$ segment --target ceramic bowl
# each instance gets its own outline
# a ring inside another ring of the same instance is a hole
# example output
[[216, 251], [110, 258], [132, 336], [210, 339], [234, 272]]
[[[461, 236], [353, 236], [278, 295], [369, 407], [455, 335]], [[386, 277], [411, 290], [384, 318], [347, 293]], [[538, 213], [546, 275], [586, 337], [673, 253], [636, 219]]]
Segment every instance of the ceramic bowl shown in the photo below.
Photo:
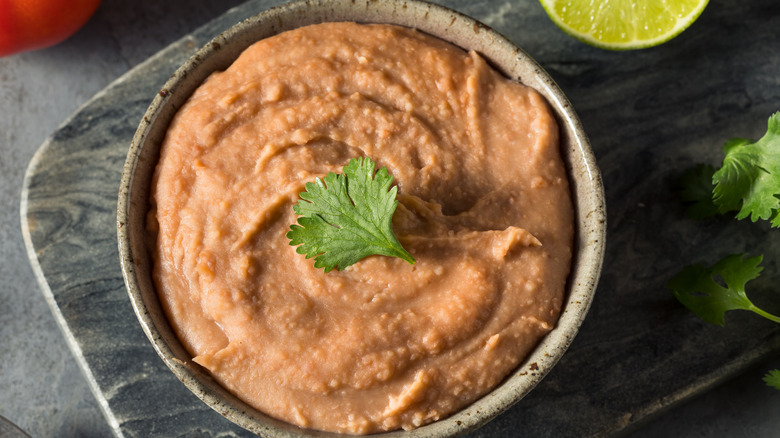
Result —
[[395, 24], [419, 29], [466, 49], [475, 50], [507, 76], [534, 88], [546, 97], [559, 122], [563, 153], [575, 202], [576, 236], [573, 264], [563, 309], [557, 325], [541, 342], [528, 358], [498, 387], [471, 405], [449, 417], [411, 431], [388, 432], [382, 435], [412, 437], [439, 437], [450, 436], [480, 426], [524, 397], [551, 369], [569, 346], [586, 314], [593, 298], [601, 268], [605, 239], [605, 208], [602, 181], [586, 135], [568, 100], [546, 72], [525, 53], [501, 35], [475, 20], [446, 8], [420, 1], [403, 0], [385, 1], [359, 0], [310, 0], [291, 3], [265, 11], [234, 26], [204, 46], [175, 73], [155, 97], [142, 120], [133, 139], [123, 172], [118, 207], [118, 241], [123, 273], [129, 296], [143, 329], [158, 353], [175, 375], [197, 396], [228, 419], [252, 432], [270, 437], [329, 436], [336, 434], [308, 431], [269, 417], [250, 407], [217, 384], [202, 367], [195, 364], [172, 330], [161, 307], [151, 276], [152, 266], [146, 240], [145, 222], [149, 204], [150, 182], [158, 157], [160, 145], [172, 117], [199, 84], [212, 72], [225, 69], [249, 45], [261, 39], [301, 26], [330, 21], [350, 21]]

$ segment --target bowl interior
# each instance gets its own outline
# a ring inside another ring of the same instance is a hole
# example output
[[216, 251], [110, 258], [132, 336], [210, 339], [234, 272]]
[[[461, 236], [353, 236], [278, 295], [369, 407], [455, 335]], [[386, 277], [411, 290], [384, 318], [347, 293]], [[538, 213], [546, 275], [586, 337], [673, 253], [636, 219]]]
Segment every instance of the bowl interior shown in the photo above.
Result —
[[421, 1], [322, 0], [318, 1], [299, 1], [270, 9], [240, 23], [217, 37], [201, 49], [176, 72], [157, 95], [144, 116], [133, 139], [123, 171], [118, 206], [118, 241], [123, 274], [131, 301], [142, 327], [160, 356], [179, 379], [202, 400], [235, 423], [253, 432], [269, 436], [337, 436], [331, 433], [308, 431], [271, 418], [250, 407], [217, 384], [204, 369], [194, 363], [167, 322], [152, 281], [152, 263], [148, 248], [145, 223], [149, 204], [150, 185], [162, 141], [172, 117], [209, 74], [227, 68], [246, 47], [259, 40], [301, 26], [331, 21], [349, 21], [393, 24], [416, 28], [468, 50], [475, 50], [503, 74], [536, 89], [546, 98], [559, 122], [562, 152], [569, 176], [575, 208], [575, 244], [573, 262], [567, 288], [567, 295], [558, 324], [541, 342], [524, 363], [497, 388], [467, 408], [447, 418], [411, 431], [387, 432], [384, 436], [448, 436], [477, 427], [502, 412], [523, 397], [548, 373], [571, 343], [591, 303], [601, 269], [606, 225], [604, 195], [600, 174], [588, 140], [577, 117], [565, 96], [544, 70], [524, 52], [502, 36], [481, 23], [454, 11]]

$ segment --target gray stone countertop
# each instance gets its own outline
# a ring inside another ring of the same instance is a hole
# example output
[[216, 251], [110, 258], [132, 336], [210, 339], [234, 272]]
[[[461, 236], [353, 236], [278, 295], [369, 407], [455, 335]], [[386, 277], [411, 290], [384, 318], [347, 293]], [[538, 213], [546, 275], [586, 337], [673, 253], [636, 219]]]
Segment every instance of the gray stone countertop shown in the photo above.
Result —
[[[109, 437], [112, 432], [68, 347], [30, 268], [20, 228], [19, 203], [24, 172], [31, 158], [45, 138], [86, 101], [120, 75], [179, 38], [233, 6], [240, 4], [242, 0], [171, 0], [163, 2], [147, 0], [132, 2], [104, 0], [93, 19], [71, 39], [53, 48], [0, 58], [0, 228], [0, 341], [0, 414], [35, 437]], [[780, 357], [775, 356], [762, 361], [743, 374], [663, 414], [628, 434], [634, 437], [678, 436], [722, 437], [776, 437], [780, 428], [780, 391], [769, 390], [760, 380], [767, 370], [780, 367]], [[524, 7], [542, 7], [534, 0], [514, 0], [510, 2], [481, 2], [495, 7], [496, 15], [518, 3], [535, 3]], [[712, 1], [708, 8], [716, 8], [729, 2]], [[500, 31], [502, 25], [485, 20]]]

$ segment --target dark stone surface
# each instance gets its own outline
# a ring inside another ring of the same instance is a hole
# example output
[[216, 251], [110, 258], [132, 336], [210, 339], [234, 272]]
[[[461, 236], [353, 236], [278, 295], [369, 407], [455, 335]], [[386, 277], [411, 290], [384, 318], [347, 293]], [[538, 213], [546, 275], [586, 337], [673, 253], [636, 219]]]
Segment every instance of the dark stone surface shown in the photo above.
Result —
[[[748, 3], [713, 1], [693, 27], [668, 44], [639, 52], [613, 53], [584, 46], [552, 27], [537, 2], [448, 1], [444, 3], [486, 22], [522, 47], [555, 78], [581, 116], [604, 175], [609, 219], [607, 256], [595, 303], [573, 346], [549, 376], [527, 398], [472, 436], [576, 436], [607, 435], [619, 432], [745, 368], [780, 346], [780, 327], [741, 312], [729, 315], [727, 328], [708, 326], [677, 304], [663, 284], [683, 265], [695, 262], [711, 263], [731, 252], [764, 253], [766, 275], [748, 285], [772, 311], [780, 308], [771, 302], [780, 255], [777, 250], [780, 231], [770, 231], [765, 225], [721, 219], [698, 222], [687, 218], [673, 191], [676, 178], [694, 162], [718, 163], [722, 142], [733, 136], [757, 138], [764, 132], [768, 116], [780, 107], [780, 4], [769, 0]], [[276, 2], [256, 0], [228, 12], [129, 72], [82, 108], [47, 140], [31, 163], [24, 181], [22, 215], [35, 271], [47, 285], [44, 290], [62, 327], [116, 434], [127, 436], [248, 436], [190, 394], [165, 367], [143, 335], [126, 297], [119, 267], [114, 226], [117, 189], [122, 165], [135, 127], [156, 90], [187, 56], [224, 28]]]

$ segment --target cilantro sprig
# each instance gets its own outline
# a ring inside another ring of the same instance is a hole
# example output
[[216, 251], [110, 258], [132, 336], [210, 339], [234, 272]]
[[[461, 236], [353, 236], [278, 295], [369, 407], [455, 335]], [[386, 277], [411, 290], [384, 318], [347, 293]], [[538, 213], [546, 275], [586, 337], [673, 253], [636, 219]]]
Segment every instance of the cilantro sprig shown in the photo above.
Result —
[[[759, 276], [763, 268], [759, 266], [764, 256], [745, 258], [744, 254], [734, 254], [725, 257], [709, 268], [701, 264], [690, 265], [686, 267], [668, 282], [668, 286], [680, 302], [706, 322], [721, 326], [725, 325], [725, 312], [732, 310], [744, 310], [751, 311], [774, 322], [780, 323], [780, 318], [765, 311], [755, 306], [747, 296], [745, 289], [745, 284]], [[722, 280], [725, 284], [721, 284], [718, 280]]]
[[401, 258], [414, 265], [415, 259], [401, 246], [392, 229], [392, 216], [398, 204], [396, 198], [397, 186], [391, 187], [393, 179], [384, 166], [374, 173], [375, 164], [369, 157], [353, 158], [343, 169], [343, 174], [329, 173], [324, 179], [316, 178], [315, 182], [306, 183], [298, 203], [293, 206], [294, 212], [300, 216], [286, 235], [292, 246], [298, 246], [295, 251], [315, 260], [314, 266], [328, 272], [335, 268], [341, 270], [371, 255], [382, 255]]
[[[683, 174], [680, 198], [689, 205], [688, 210], [690, 216], [699, 219], [737, 210], [736, 218], [741, 220], [749, 217], [754, 223], [758, 220], [769, 220], [772, 227], [780, 227], [780, 111], [770, 116], [766, 134], [756, 141], [739, 138], [729, 140], [723, 147], [725, 156], [721, 168], [716, 170], [713, 166], [699, 165]], [[753, 312], [769, 320], [780, 323], [780, 317], [771, 314], [755, 306], [747, 296], [745, 289], [746, 283], [760, 276], [762, 256], [746, 258], [741, 254], [734, 254], [725, 257], [709, 268], [699, 264], [688, 266], [669, 281], [667, 285], [679, 301], [706, 322], [723, 326], [726, 312], [739, 309]], [[780, 370], [772, 370], [763, 378], [767, 385], [780, 390]]]
[[754, 222], [768, 219], [773, 227], [780, 227], [780, 138], [780, 111], [769, 117], [766, 133], [756, 142], [742, 138], [729, 139], [723, 147], [724, 159], [721, 167], [716, 170], [713, 166], [700, 164], [684, 174], [682, 178], [680, 196], [683, 201], [689, 204], [688, 212], [694, 218], [703, 218], [734, 211], [738, 220], [749, 218]]
[[[731, 310], [742, 310], [751, 311], [769, 320], [780, 323], [780, 318], [761, 309], [753, 304], [746, 294], [745, 285], [751, 280], [757, 278], [763, 269], [759, 265], [764, 257], [760, 256], [747, 258], [742, 254], [734, 254], [725, 257], [709, 268], [701, 264], [687, 266], [668, 282], [667, 286], [672, 290], [676, 298], [685, 306], [706, 322], [721, 326], [725, 325], [725, 313]], [[780, 370], [772, 370], [762, 378], [767, 385], [780, 390]], [[725, 285], [718, 281], [722, 280]]]
[[777, 213], [780, 206], [780, 111], [770, 116], [766, 134], [756, 142], [739, 138], [728, 141], [724, 147], [725, 156], [722, 167], [713, 174], [713, 199], [720, 213], [737, 210], [737, 220], [749, 217], [754, 223], [758, 220], [770, 220], [773, 227], [780, 227], [780, 218]]

